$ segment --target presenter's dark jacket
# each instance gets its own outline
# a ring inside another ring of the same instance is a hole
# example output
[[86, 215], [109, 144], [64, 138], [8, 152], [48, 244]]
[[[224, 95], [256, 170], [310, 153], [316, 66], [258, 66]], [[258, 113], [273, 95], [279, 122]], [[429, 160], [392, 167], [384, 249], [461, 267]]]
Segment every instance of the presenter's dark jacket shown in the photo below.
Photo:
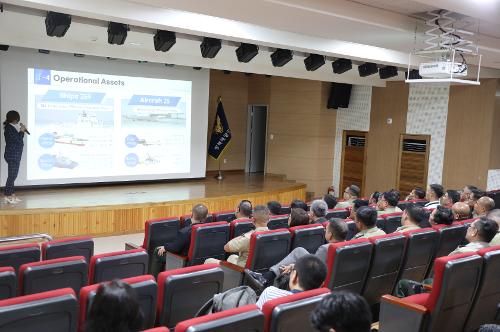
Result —
[[5, 150], [4, 157], [7, 162], [14, 161], [20, 161], [22, 155], [24, 144], [23, 140], [24, 136], [24, 132], [18, 132], [16, 128], [10, 124], [6, 124], [4, 130], [5, 141], [6, 145]]

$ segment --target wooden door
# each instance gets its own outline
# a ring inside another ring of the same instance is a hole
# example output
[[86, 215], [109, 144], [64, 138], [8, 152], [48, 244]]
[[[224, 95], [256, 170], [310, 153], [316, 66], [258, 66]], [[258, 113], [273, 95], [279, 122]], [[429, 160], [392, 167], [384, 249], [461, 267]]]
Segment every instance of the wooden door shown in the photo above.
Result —
[[359, 131], [343, 131], [343, 146], [341, 168], [341, 184], [339, 190], [339, 197], [342, 197], [343, 192], [346, 187], [353, 184], [358, 186], [361, 190], [362, 196], [364, 192], [365, 162], [366, 156], [366, 139], [367, 133]]
[[420, 187], [425, 190], [427, 185], [428, 164], [430, 145], [430, 135], [412, 135], [404, 134], [400, 136], [400, 146], [398, 167], [397, 186], [398, 189], [401, 193], [401, 197], [404, 197], [410, 193], [413, 188]]

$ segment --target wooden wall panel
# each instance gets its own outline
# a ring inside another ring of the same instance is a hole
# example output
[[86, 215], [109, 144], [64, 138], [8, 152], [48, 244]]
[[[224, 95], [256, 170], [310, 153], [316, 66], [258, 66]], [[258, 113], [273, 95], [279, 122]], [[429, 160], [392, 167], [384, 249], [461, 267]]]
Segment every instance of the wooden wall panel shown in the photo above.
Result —
[[481, 86], [451, 86], [449, 102], [443, 172], [443, 187], [448, 188], [461, 188], [466, 184], [473, 184], [485, 189], [487, 180], [487, 171], [490, 165], [490, 156], [492, 140], [495, 101], [496, 79], [481, 80]]
[[269, 105], [270, 101], [270, 95], [271, 77], [267, 77], [263, 75], [258, 75], [252, 74], [248, 79], [248, 104], [253, 105]]
[[[500, 169], [500, 95], [495, 97], [495, 110], [493, 120], [493, 129], [491, 139], [490, 160], [489, 169]], [[500, 91], [500, 79], [497, 82], [497, 90]]]

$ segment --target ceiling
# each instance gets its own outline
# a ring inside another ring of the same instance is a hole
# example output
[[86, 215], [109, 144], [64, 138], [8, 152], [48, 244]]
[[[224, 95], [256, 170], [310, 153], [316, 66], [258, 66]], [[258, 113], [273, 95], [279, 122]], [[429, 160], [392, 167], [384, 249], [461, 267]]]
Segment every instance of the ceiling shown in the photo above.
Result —
[[[0, 43], [23, 47], [48, 49], [65, 52], [172, 63], [183, 65], [311, 79], [383, 86], [385, 83], [376, 77], [360, 78], [355, 69], [341, 75], [332, 74], [330, 63], [313, 72], [304, 70], [303, 57], [309, 53], [323, 54], [329, 59], [345, 57], [358, 61], [369, 61], [384, 65], [395, 65], [403, 69], [408, 65], [408, 54], [411, 50], [422, 48], [425, 28], [420, 18], [423, 12], [450, 6], [449, 0], [419, 1], [385, 0], [255, 0], [251, 1], [235, 0], [73, 0], [5, 0], [5, 12], [0, 15]], [[477, 38], [485, 67], [480, 70], [483, 77], [500, 77], [500, 19], [491, 23], [495, 16], [495, 7], [488, 14], [475, 9], [480, 33]], [[46, 37], [43, 27], [44, 14], [47, 9], [75, 15], [73, 22], [65, 37], [61, 38]], [[152, 35], [156, 29], [172, 30], [178, 33], [178, 43], [168, 53], [154, 52], [152, 44]], [[113, 21], [130, 24], [132, 28], [124, 46], [107, 45], [106, 21]], [[199, 53], [200, 36], [218, 37], [225, 41], [222, 49], [215, 59], [202, 59]], [[261, 53], [248, 64], [237, 63], [234, 51], [240, 42], [251, 42], [261, 46]], [[277, 47], [289, 48], [295, 51], [294, 60], [282, 68], [273, 68], [268, 55]], [[500, 0], [453, 0], [457, 12], [470, 10], [470, 2], [490, 2], [500, 5]], [[405, 78], [401, 73], [399, 79]]]

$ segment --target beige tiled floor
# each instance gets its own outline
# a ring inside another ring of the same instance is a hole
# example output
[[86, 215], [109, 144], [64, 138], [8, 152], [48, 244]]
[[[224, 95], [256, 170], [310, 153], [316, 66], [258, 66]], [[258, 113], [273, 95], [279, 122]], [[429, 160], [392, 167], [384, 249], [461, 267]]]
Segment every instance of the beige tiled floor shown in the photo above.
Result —
[[94, 237], [94, 254], [100, 254], [109, 252], [125, 250], [125, 243], [130, 242], [138, 245], [142, 245], [143, 241], [144, 235], [143, 233], [138, 233], [134, 234], [130, 234], [117, 236], [101, 237]]

